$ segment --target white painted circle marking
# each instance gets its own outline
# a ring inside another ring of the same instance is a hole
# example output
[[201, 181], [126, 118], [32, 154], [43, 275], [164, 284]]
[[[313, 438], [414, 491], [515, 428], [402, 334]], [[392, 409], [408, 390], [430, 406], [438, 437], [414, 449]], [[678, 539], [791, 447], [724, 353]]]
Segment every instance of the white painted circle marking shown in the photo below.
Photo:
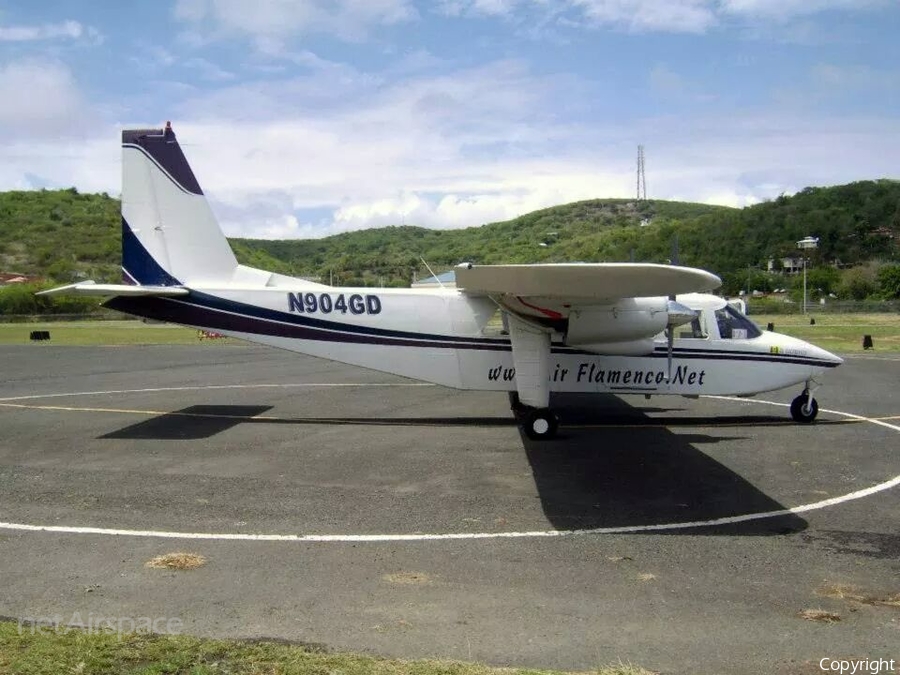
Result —
[[241, 384], [167, 387], [92, 391], [27, 395], [14, 397], [0, 398], [0, 402], [8, 402], [52, 398], [139, 393], [153, 393], [175, 391], [191, 391], [233, 389], [248, 389], [309, 388], [372, 387], [434, 387], [431, 383], [414, 383], [292, 383], [270, 384]]
[[[848, 494], [794, 507], [699, 521], [570, 530], [545, 530], [505, 532], [412, 534], [307, 534], [200, 533], [91, 527], [38, 525], [22, 523], [0, 522], [0, 530], [89, 535], [119, 536], [166, 539], [312, 543], [360, 543], [415, 542], [455, 540], [512, 539], [567, 537], [591, 535], [654, 532], [719, 526], [805, 513], [868, 497], [900, 485], [900, 474], [888, 480]], [[428, 384], [402, 383], [329, 384], [317, 384], [223, 385], [141, 389], [24, 396], [0, 399], [3, 402], [41, 398], [111, 394], [216, 389], [341, 386], [433, 386]], [[900, 433], [900, 426], [876, 419], [841, 411], [822, 409], [819, 411], [862, 422], [874, 424]], [[765, 400], [725, 396], [704, 396], [710, 399], [790, 408], [789, 404]]]
[[534, 432], [540, 435], [544, 434], [548, 431], [550, 426], [548, 420], [542, 418], [538, 418], [533, 421], [532, 427]]

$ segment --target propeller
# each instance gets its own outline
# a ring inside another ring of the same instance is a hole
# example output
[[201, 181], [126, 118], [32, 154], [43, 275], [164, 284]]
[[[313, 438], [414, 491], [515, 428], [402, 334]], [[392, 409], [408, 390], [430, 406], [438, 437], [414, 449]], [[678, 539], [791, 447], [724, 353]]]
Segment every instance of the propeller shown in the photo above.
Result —
[[673, 360], [674, 338], [674, 328], [692, 321], [698, 316], [698, 312], [676, 301], [671, 295], [667, 304], [667, 356], [668, 372], [667, 381], [671, 382], [672, 376]]
[[670, 384], [672, 380], [673, 362], [674, 336], [674, 326], [669, 325], [667, 329], [667, 377], [666, 382]]

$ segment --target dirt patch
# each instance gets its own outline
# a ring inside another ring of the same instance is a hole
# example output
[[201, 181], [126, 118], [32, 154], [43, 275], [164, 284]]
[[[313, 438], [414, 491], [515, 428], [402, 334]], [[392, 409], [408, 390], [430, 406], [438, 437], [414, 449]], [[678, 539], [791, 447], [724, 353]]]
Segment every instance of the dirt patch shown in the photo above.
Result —
[[838, 584], [828, 584], [816, 590], [816, 594], [822, 597], [842, 600], [870, 606], [884, 606], [900, 609], [900, 593], [889, 594], [881, 595], [869, 593], [855, 586], [847, 584]]
[[798, 616], [803, 619], [810, 621], [830, 624], [839, 622], [842, 618], [838, 614], [819, 609], [804, 609], [798, 613]]
[[208, 561], [205, 557], [199, 554], [184, 552], [175, 552], [155, 557], [145, 563], [145, 567], [156, 569], [183, 570], [191, 570], [196, 569], [204, 565]]
[[420, 572], [403, 571], [395, 573], [387, 574], [381, 578], [389, 583], [400, 585], [427, 585], [432, 583], [432, 579], [426, 574]]

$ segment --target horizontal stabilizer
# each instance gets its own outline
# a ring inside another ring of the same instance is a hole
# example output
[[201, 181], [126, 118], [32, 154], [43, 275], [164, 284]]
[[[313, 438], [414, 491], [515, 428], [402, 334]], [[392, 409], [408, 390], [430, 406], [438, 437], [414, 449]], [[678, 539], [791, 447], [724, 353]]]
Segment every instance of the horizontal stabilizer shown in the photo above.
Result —
[[37, 292], [37, 295], [70, 295], [107, 297], [120, 296], [154, 296], [158, 297], [175, 296], [181, 296], [189, 294], [189, 289], [178, 286], [159, 286], [112, 284], [98, 284], [92, 281], [86, 281]]
[[573, 264], [489, 265], [482, 266], [466, 264], [456, 267], [456, 287], [472, 294], [502, 295], [601, 300], [612, 300], [635, 297], [669, 296], [685, 293], [709, 291], [721, 286], [721, 280], [715, 275], [700, 269], [670, 265], [631, 263], [577, 263]]

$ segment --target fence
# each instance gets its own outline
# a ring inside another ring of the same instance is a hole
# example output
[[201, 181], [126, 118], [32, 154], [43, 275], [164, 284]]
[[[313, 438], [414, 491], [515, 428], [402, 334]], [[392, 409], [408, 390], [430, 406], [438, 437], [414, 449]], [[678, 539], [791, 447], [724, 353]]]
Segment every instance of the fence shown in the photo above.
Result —
[[38, 322], [42, 323], [80, 321], [110, 321], [133, 320], [137, 321], [141, 320], [140, 318], [110, 310], [105, 312], [82, 314], [0, 314], [0, 323], [33, 323]]
[[[884, 301], [864, 300], [860, 301], [844, 300], [827, 300], [824, 305], [810, 300], [807, 304], [807, 314], [872, 313], [900, 313], [900, 301]], [[797, 315], [802, 314], [803, 308], [801, 302], [785, 302], [781, 300], [762, 298], [750, 298], [746, 300], [748, 315]]]

